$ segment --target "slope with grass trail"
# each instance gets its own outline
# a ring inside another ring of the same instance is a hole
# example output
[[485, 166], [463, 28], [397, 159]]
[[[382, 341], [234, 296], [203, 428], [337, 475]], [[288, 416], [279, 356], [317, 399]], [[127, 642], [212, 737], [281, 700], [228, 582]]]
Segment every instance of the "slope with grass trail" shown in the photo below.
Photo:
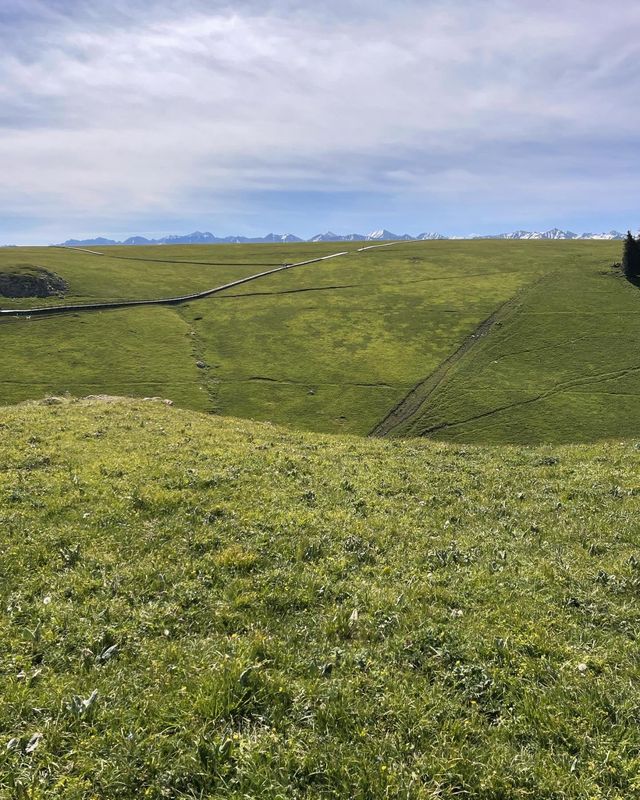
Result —
[[640, 335], [640, 293], [614, 271], [561, 271], [550, 275], [522, 297], [500, 326], [495, 326], [470, 350], [465, 353], [442, 377], [419, 410], [391, 430], [392, 435], [426, 435], [437, 438], [474, 442], [555, 442], [590, 441], [613, 437], [637, 435], [640, 416], [640, 364], [634, 344]]
[[[46, 390], [136, 395], [149, 380], [180, 404], [202, 410], [202, 396], [212, 398], [204, 406], [213, 411], [321, 431], [368, 433], [418, 385], [452, 356], [489, 316], [523, 287], [541, 276], [559, 270], [580, 271], [588, 276], [600, 269], [617, 253], [618, 244], [605, 242], [400, 242], [344, 257], [323, 259], [336, 251], [336, 244], [139, 247], [130, 261], [131, 248], [114, 248], [107, 257], [53, 248], [27, 249], [19, 255], [60, 275], [68, 285], [67, 304], [78, 305], [203, 293], [212, 288], [242, 282], [206, 298], [165, 308], [157, 306], [93, 312], [76, 317], [77, 312], [22, 320], [8, 315], [0, 324], [3, 364], [0, 373], [0, 401], [7, 402], [40, 396]], [[320, 257], [324, 260], [298, 270], [284, 269], [249, 283], [244, 280], [261, 271], [247, 264], [302, 263]], [[0, 271], [9, 268], [16, 258], [14, 251], [0, 249]], [[475, 407], [458, 416], [430, 421], [427, 425], [474, 416]], [[172, 373], [192, 376], [190, 388], [183, 380], [169, 380]], [[23, 309], [33, 301], [8, 301], [7, 307]], [[134, 379], [138, 362], [145, 378]], [[208, 365], [206, 370], [196, 368], [196, 360]], [[82, 365], [82, 381], [77, 381], [78, 365]], [[510, 397], [490, 408], [519, 399]], [[526, 342], [512, 349], [525, 350]], [[29, 351], [38, 357], [24, 359]]]
[[213, 288], [190, 294], [167, 298], [129, 300], [83, 304], [50, 305], [43, 307], [33, 307], [10, 309], [0, 309], [0, 315], [22, 317], [34, 317], [65, 313], [77, 313], [89, 311], [99, 311], [144, 306], [170, 306], [183, 304], [190, 301], [200, 300], [250, 282], [287, 270], [320, 262], [347, 255], [349, 252], [344, 251], [293, 264], [287, 264], [247, 276]]

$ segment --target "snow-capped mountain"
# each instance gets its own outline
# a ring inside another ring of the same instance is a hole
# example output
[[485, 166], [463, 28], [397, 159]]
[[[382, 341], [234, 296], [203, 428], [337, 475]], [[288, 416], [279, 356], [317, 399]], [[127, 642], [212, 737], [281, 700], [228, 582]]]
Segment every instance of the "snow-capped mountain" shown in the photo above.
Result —
[[267, 243], [294, 243], [303, 241], [304, 240], [292, 234], [283, 234], [283, 235], [271, 233], [267, 235], [267, 236], [260, 240], [255, 241], [261, 241]]
[[538, 235], [529, 231], [519, 230], [514, 232], [491, 235], [490, 234], [484, 235], [476, 235], [471, 238], [478, 239], [486, 238], [489, 239], [507, 239], [511, 240], [530, 239]]
[[343, 235], [336, 234], [330, 230], [325, 233], [316, 235], [308, 240], [311, 242], [328, 242], [351, 241], [364, 241], [368, 238], [363, 235], [355, 233]]
[[601, 240], [621, 240], [625, 238], [625, 235], [617, 231], [608, 231], [610, 232], [597, 234], [591, 233], [585, 233], [578, 238], [582, 239]]
[[578, 238], [578, 235], [570, 231], [565, 231], [554, 228], [541, 234], [540, 237], [542, 239], [569, 240]]
[[171, 235], [151, 243], [174, 244], [208, 244], [215, 243], [216, 239], [214, 235], [208, 232], [203, 232], [197, 231], [184, 236]]
[[414, 238], [407, 234], [398, 235], [386, 230], [378, 230], [365, 235], [355, 233], [343, 235], [337, 234], [331, 231], [322, 234], [318, 234], [307, 241], [312, 242], [327, 242], [370, 241], [396, 241], [411, 240]]
[[476, 238], [504, 239], [515, 240], [540, 240], [544, 239], [565, 240], [569, 240], [578, 238], [577, 234], [570, 231], [565, 231], [555, 228], [545, 232], [535, 232], [520, 230], [513, 232], [496, 235], [484, 235], [473, 237]]
[[392, 241], [411, 240], [414, 238], [407, 234], [400, 235], [394, 234], [385, 229], [381, 229], [372, 232], [366, 236], [366, 240], [371, 241]]
[[127, 245], [147, 245], [153, 243], [145, 237], [141, 236], [132, 236], [121, 243]]
[[135, 245], [171, 245], [194, 244], [221, 244], [244, 243], [298, 243], [304, 240], [292, 234], [279, 234], [271, 233], [264, 237], [257, 237], [253, 238], [240, 236], [218, 237], [209, 232], [196, 231], [186, 235], [172, 235], [156, 239], [150, 239], [140, 236], [133, 236], [123, 241], [118, 241], [101, 237], [83, 240], [71, 239], [64, 242], [62, 246], [75, 246], [84, 247], [88, 246]]
[[415, 237], [408, 234], [397, 235], [386, 229], [377, 230], [365, 235], [355, 233], [347, 234], [337, 234], [331, 231], [317, 235], [308, 240], [304, 240], [290, 233], [286, 234], [270, 233], [263, 237], [228, 236], [221, 238], [209, 232], [196, 231], [186, 235], [172, 235], [152, 240], [142, 236], [132, 236], [123, 241], [118, 241], [102, 237], [81, 240], [69, 239], [62, 245], [72, 247], [83, 247], [119, 245], [158, 245], [207, 244], [300, 243], [304, 241], [312, 242], [409, 241], [421, 240], [425, 241], [455, 239], [548, 240], [624, 240], [624, 234], [614, 230], [604, 233], [584, 233], [579, 235], [571, 231], [554, 228], [544, 232], [519, 230], [510, 233], [457, 236], [449, 237], [437, 232], [424, 232]]
[[600, 234], [586, 233], [579, 235], [571, 231], [554, 228], [544, 232], [534, 232], [521, 230], [513, 232], [496, 235], [483, 235], [471, 237], [476, 239], [484, 238], [488, 239], [549, 240], [621, 240], [625, 236], [619, 232], [615, 231]]

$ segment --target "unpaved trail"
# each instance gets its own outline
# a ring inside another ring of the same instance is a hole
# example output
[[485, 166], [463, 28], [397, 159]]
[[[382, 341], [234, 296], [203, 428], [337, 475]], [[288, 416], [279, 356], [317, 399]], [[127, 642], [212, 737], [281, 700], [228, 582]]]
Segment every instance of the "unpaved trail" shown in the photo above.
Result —
[[404, 244], [414, 243], [423, 240], [398, 240], [381, 244], [364, 246], [357, 249], [357, 252], [362, 252], [370, 250], [384, 247], [388, 247], [397, 245]]
[[[447, 377], [456, 364], [488, 334], [496, 324], [501, 324], [505, 320], [520, 301], [524, 293], [530, 291], [550, 275], [544, 275], [531, 284], [521, 289], [511, 298], [503, 303], [466, 338], [457, 350], [444, 360], [431, 375], [417, 384], [406, 397], [402, 399], [368, 435], [378, 437], [386, 437], [403, 427], [413, 418], [420, 414], [425, 405]], [[430, 428], [427, 432], [433, 432]]]
[[142, 306], [164, 305], [169, 306], [205, 298], [228, 289], [283, 271], [343, 256], [349, 255], [351, 251], [344, 251], [334, 254], [291, 264], [284, 265], [258, 273], [200, 292], [176, 297], [147, 300], [133, 300], [71, 305], [64, 305], [19, 309], [0, 309], [0, 315], [7, 317], [12, 316], [19, 317], [42, 316], [63, 313], [115, 309]]
[[467, 337], [459, 348], [440, 364], [436, 370], [424, 380], [417, 384], [405, 398], [389, 412], [387, 416], [371, 431], [370, 436], [381, 437], [389, 436], [392, 432], [418, 414], [458, 361], [486, 335], [499, 318], [500, 314], [506, 303], [479, 325], [471, 335]]
[[[282, 265], [200, 292], [174, 297], [157, 299], [116, 301], [99, 303], [78, 304], [72, 305], [68, 304], [55, 306], [17, 309], [0, 309], [0, 317], [28, 317], [101, 310], [107, 310], [143, 306], [164, 305], [168, 306], [181, 304], [185, 302], [202, 299], [226, 290], [279, 272], [361, 252], [391, 245], [414, 243], [420, 241], [408, 242], [403, 240], [376, 245], [372, 245], [354, 250], [343, 251], [295, 263]], [[119, 258], [125, 257], [108, 256], [104, 253], [83, 248], [63, 247], [63, 249], [78, 250], [100, 256]], [[187, 262], [169, 262], [173, 263], [189, 263]], [[149, 259], [133, 259], [137, 260], [151, 260]]]

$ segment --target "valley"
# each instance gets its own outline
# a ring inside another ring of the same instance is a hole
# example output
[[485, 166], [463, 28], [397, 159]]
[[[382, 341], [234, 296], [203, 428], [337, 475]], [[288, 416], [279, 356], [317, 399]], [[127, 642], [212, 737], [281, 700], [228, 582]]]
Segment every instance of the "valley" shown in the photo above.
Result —
[[[637, 292], [609, 268], [620, 248], [616, 242], [486, 241], [394, 242], [392, 247], [352, 243], [337, 251], [335, 244], [126, 247], [106, 247], [103, 255], [57, 248], [21, 249], [20, 258], [59, 274], [68, 286], [63, 303], [71, 306], [145, 301], [208, 292], [215, 286], [233, 285], [210, 296], [166, 304], [27, 317], [29, 308], [61, 305], [60, 297], [3, 299], [4, 311], [26, 314], [26, 319], [3, 313], [0, 336], [6, 359], [0, 386], [0, 402], [11, 403], [50, 394], [87, 394], [162, 395], [187, 408], [266, 421], [308, 430], [365, 434], [378, 431], [385, 418], [409, 396], [415, 408], [394, 423], [384, 435], [425, 435], [476, 442], [592, 441], [605, 436], [625, 435], [632, 430], [634, 355], [622, 345], [635, 335]], [[0, 250], [0, 270], [10, 271], [15, 250]], [[529, 404], [538, 403], [550, 410], [531, 423]], [[618, 393], [619, 404], [613, 409], [602, 389]], [[504, 317], [485, 331], [481, 326], [498, 312]], [[448, 366], [434, 388], [429, 385], [444, 364]], [[428, 386], [428, 404], [420, 396]], [[544, 427], [550, 414], [555, 424]], [[574, 310], [567, 314], [568, 297]]]

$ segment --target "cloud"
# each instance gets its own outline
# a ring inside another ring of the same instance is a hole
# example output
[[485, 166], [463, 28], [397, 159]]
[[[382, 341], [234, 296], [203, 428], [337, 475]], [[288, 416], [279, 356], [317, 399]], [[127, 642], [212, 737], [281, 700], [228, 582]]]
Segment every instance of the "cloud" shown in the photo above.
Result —
[[[117, 2], [109, 4], [10, 0], [0, 13], [0, 216], [37, 217], [52, 226], [79, 225], [88, 232], [140, 221], [199, 219], [206, 213], [222, 228], [261, 217], [256, 203], [271, 192], [294, 198], [312, 191], [341, 198], [357, 195], [364, 209], [367, 195], [387, 196], [389, 207], [424, 211], [450, 221], [456, 203], [465, 213], [458, 226], [473, 229], [479, 209], [492, 208], [495, 220], [517, 211], [538, 214], [545, 193], [548, 210], [588, 213], [584, 191], [598, 195], [604, 216], [624, 212], [633, 201], [638, 175], [631, 153], [637, 142], [638, 48], [634, 33], [640, 21], [640, 7], [623, 0], [614, 14], [596, 2], [574, 0], [562, 4], [500, 1], [368, 3], [330, 0], [319, 9], [295, 2]], [[281, 224], [286, 224], [286, 209], [280, 206]], [[311, 232], [322, 221], [308, 219]], [[267, 202], [262, 216], [271, 223]]]

